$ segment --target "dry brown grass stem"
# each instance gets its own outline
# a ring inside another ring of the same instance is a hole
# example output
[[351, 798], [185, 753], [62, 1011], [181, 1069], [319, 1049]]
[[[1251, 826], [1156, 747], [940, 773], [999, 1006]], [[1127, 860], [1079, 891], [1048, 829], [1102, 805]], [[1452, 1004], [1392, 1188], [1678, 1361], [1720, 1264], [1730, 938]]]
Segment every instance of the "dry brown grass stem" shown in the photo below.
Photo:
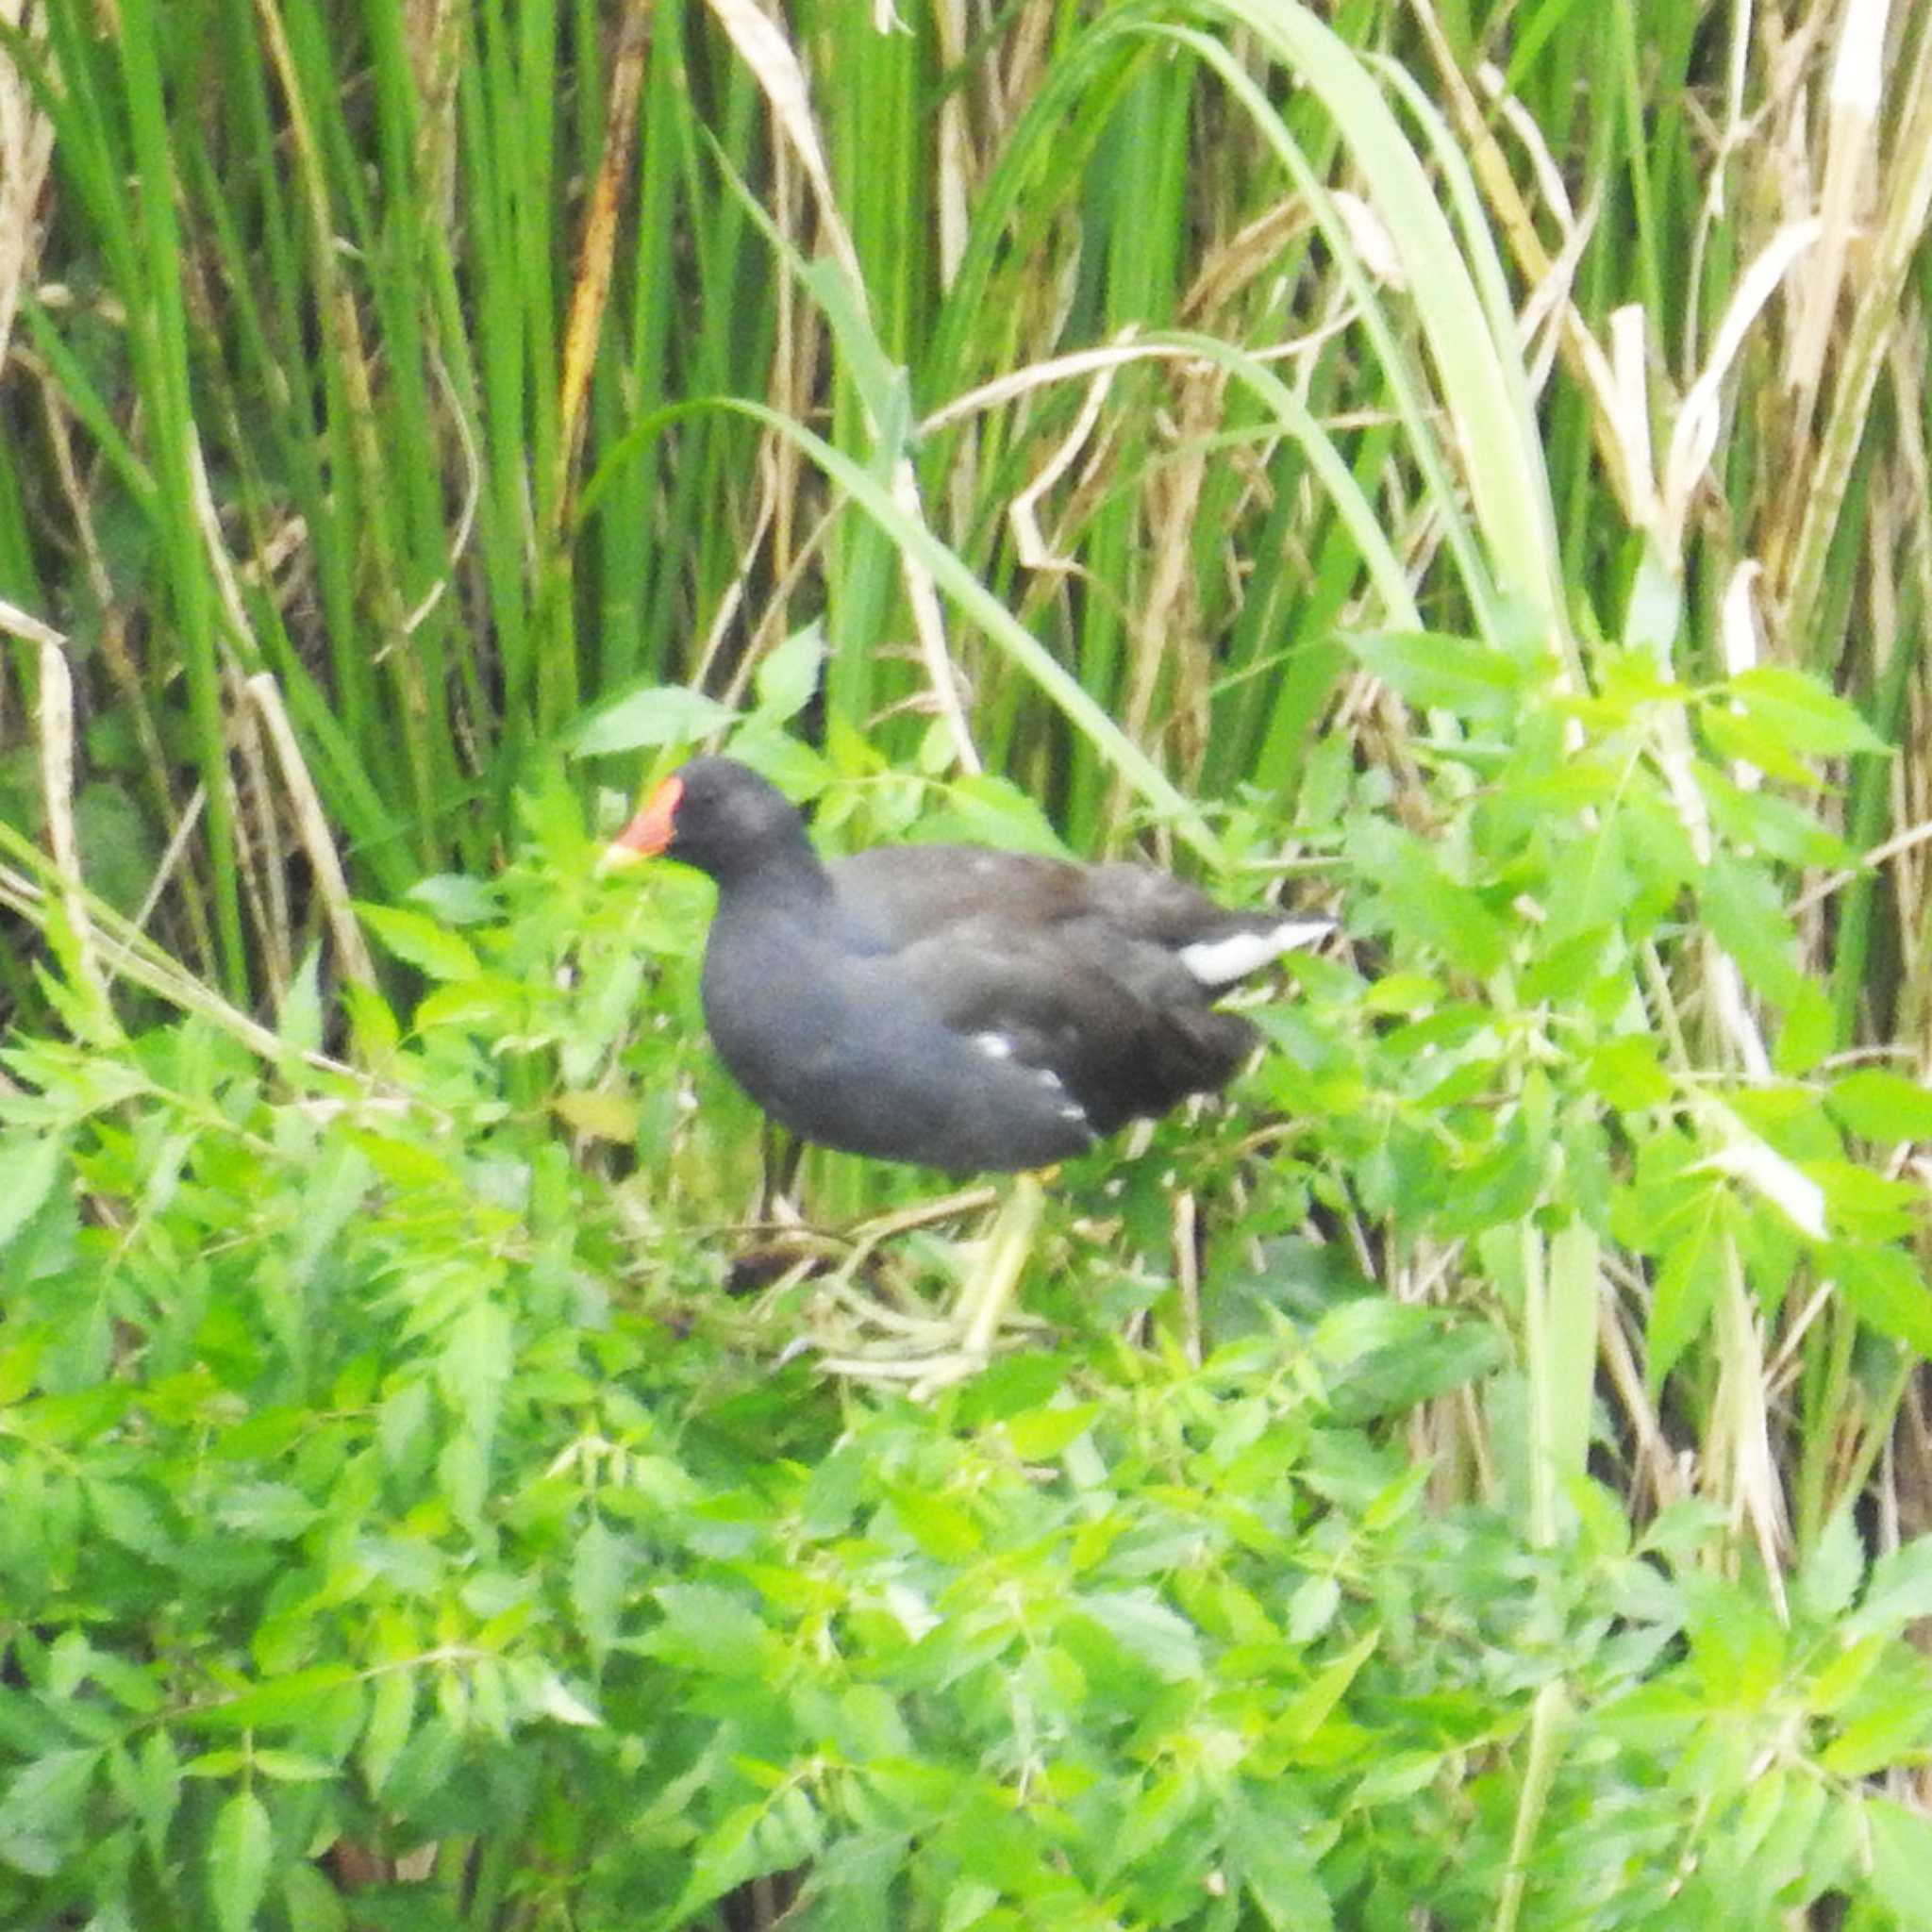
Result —
[[[6, 362], [21, 292], [35, 277], [46, 224], [42, 196], [53, 156], [53, 125], [39, 111], [25, 77], [6, 56], [0, 53], [0, 367]], [[43, 21], [32, 0], [0, 0], [0, 24], [22, 30], [31, 45], [43, 39]]]
[[377, 976], [353, 911], [348, 886], [321, 799], [309, 774], [274, 677], [264, 672], [247, 679], [247, 693], [274, 748], [300, 842], [308, 861], [335, 947], [337, 969], [345, 980], [374, 988]]
[[631, 172], [652, 8], [651, 0], [631, 0], [624, 17], [607, 93], [604, 145], [585, 217], [577, 276], [571, 299], [563, 345], [559, 395], [558, 475], [553, 502], [553, 538], [560, 543], [566, 540], [573, 515], [575, 477], [584, 427], [584, 404], [589, 391], [610, 290], [624, 186]]

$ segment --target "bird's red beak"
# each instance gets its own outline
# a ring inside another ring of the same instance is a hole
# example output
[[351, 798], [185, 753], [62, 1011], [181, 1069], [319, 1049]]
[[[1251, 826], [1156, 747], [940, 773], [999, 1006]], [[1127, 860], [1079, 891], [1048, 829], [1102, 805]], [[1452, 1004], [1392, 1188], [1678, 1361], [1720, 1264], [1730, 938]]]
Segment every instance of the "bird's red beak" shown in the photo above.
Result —
[[674, 775], [659, 783], [642, 808], [605, 851], [598, 869], [605, 872], [624, 869], [666, 852], [674, 837], [675, 814], [685, 790], [682, 781]]

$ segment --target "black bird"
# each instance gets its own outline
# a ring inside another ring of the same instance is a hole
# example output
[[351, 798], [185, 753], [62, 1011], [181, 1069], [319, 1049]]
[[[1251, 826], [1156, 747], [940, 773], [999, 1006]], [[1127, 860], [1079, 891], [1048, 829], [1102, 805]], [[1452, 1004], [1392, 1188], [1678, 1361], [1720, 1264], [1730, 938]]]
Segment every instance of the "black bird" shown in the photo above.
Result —
[[[613, 866], [661, 854], [705, 871], [720, 889], [701, 976], [704, 1009], [717, 1051], [740, 1086], [772, 1116], [805, 1140], [867, 1156], [956, 1171], [1033, 1170], [1079, 1153], [1132, 1118], [1161, 1114], [1189, 1095], [1219, 1090], [1240, 1067], [1259, 1037], [1248, 1020], [1212, 1005], [1220, 991], [1275, 958], [1331, 930], [1329, 921], [1225, 909], [1186, 883], [1141, 864], [1084, 865], [965, 844], [878, 846], [827, 865], [811, 846], [801, 813], [760, 775], [728, 758], [694, 758], [661, 783], [606, 855]], [[972, 1327], [983, 1354], [1000, 1310], [982, 1307]]]

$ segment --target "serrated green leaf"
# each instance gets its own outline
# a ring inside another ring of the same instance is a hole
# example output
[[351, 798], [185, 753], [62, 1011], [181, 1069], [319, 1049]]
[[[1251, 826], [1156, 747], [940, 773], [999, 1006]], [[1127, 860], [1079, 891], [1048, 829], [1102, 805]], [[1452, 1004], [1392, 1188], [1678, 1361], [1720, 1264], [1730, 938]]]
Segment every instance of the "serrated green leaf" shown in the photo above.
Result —
[[667, 1584], [652, 1591], [665, 1621], [640, 1646], [651, 1654], [711, 1674], [734, 1677], [757, 1677], [766, 1663], [766, 1634], [763, 1623], [742, 1599], [721, 1588], [701, 1584]]
[[1873, 1888], [1895, 1917], [1900, 1932], [1932, 1932], [1932, 1819], [1881, 1796], [1866, 1793], [1864, 1799], [1864, 1816], [1870, 1849]]
[[1799, 980], [1785, 999], [1783, 1021], [1774, 1044], [1773, 1062], [1775, 1072], [1793, 1079], [1808, 1074], [1831, 1052], [1836, 1042], [1837, 1022], [1830, 998], [1822, 985], [1808, 977]]
[[358, 917], [396, 958], [438, 980], [460, 980], [473, 977], [481, 971], [480, 963], [467, 941], [440, 924], [427, 915], [406, 908], [356, 903]]
[[435, 1461], [438, 1486], [458, 1520], [475, 1530], [479, 1529], [490, 1483], [490, 1459], [488, 1447], [472, 1427], [463, 1426], [444, 1443]]
[[1369, 671], [1418, 709], [1444, 709], [1456, 715], [1493, 723], [1515, 715], [1525, 678], [1524, 667], [1506, 653], [1470, 639], [1431, 632], [1344, 633], [1342, 640]]
[[1027, 1460], [1044, 1460], [1057, 1457], [1090, 1427], [1100, 1407], [1099, 1403], [1088, 1402], [1062, 1407], [1041, 1407], [1009, 1417], [1005, 1425], [1008, 1440], [1016, 1455]]
[[486, 1442], [493, 1430], [498, 1403], [513, 1364], [512, 1332], [508, 1315], [492, 1301], [478, 1298], [453, 1323], [437, 1361], [438, 1381], [445, 1398], [480, 1441]]
[[578, 1538], [573, 1556], [570, 1582], [571, 1602], [586, 1637], [595, 1650], [607, 1650], [617, 1635], [619, 1610], [625, 1594], [632, 1565], [630, 1547], [626, 1540], [613, 1533], [600, 1519], [592, 1519]]
[[1840, 1508], [1829, 1520], [1795, 1580], [1794, 1598], [1807, 1615], [1822, 1621], [1838, 1615], [1851, 1600], [1864, 1570], [1863, 1545], [1849, 1509]]
[[1341, 1655], [1324, 1667], [1311, 1682], [1285, 1704], [1276, 1722], [1283, 1735], [1299, 1743], [1311, 1739], [1328, 1720], [1356, 1677], [1380, 1642], [1380, 1632], [1371, 1629]]
[[337, 1766], [329, 1760], [310, 1754], [272, 1747], [258, 1747], [252, 1755], [252, 1766], [259, 1774], [275, 1781], [300, 1783], [331, 1780], [337, 1774]]
[[158, 1563], [173, 1564], [180, 1559], [180, 1547], [150, 1496], [132, 1484], [122, 1482], [94, 1482], [87, 1485], [87, 1502], [102, 1530], [114, 1541]]
[[498, 1036], [518, 1030], [531, 1008], [530, 990], [501, 974], [480, 971], [475, 977], [455, 980], [434, 987], [418, 1004], [413, 1016], [415, 1027], [425, 1035], [441, 1027], [453, 1027], [482, 1034], [492, 1033]]
[[1869, 1635], [1894, 1635], [1910, 1624], [1932, 1615], [1932, 1535], [1921, 1535], [1875, 1560], [1858, 1607], [1845, 1625], [1843, 1635], [1850, 1641]]
[[1647, 1373], [1651, 1388], [1659, 1387], [1684, 1351], [1707, 1326], [1720, 1289], [1726, 1261], [1725, 1226], [1721, 1192], [1713, 1188], [1707, 1195], [1699, 1211], [1685, 1217], [1677, 1224], [1657, 1269], [1649, 1326]]
[[417, 1692], [416, 1672], [410, 1667], [391, 1666], [375, 1674], [369, 1714], [358, 1750], [358, 1761], [371, 1794], [380, 1797], [391, 1772], [411, 1734]]
[[236, 1791], [218, 1812], [210, 1840], [208, 1860], [208, 1892], [222, 1932], [251, 1932], [256, 1914], [265, 1895], [273, 1851], [273, 1836], [266, 1807], [251, 1789]]
[[1648, 1034], [1619, 1035], [1592, 1050], [1584, 1065], [1584, 1075], [1591, 1088], [1622, 1112], [1636, 1111], [1668, 1104], [1675, 1093], [1674, 1084], [1661, 1065], [1659, 1044]]
[[784, 724], [803, 709], [816, 692], [826, 650], [823, 624], [816, 620], [784, 640], [759, 665], [754, 682], [758, 716], [768, 724]]
[[604, 1722], [593, 1706], [569, 1687], [555, 1672], [546, 1669], [540, 1672], [528, 1689], [530, 1707], [534, 1711], [554, 1721], [576, 1728], [596, 1728]]
[[948, 1496], [896, 1484], [891, 1492], [894, 1510], [907, 1531], [925, 1553], [942, 1561], [957, 1562], [968, 1558], [984, 1547], [985, 1534], [972, 1512]]
[[1899, 1248], [1846, 1241], [1828, 1251], [1826, 1263], [1847, 1303], [1859, 1317], [1880, 1332], [1909, 1345], [1923, 1357], [1932, 1359], [1932, 1292], [1913, 1257]]
[[1398, 826], [1371, 821], [1351, 828], [1348, 857], [1362, 878], [1384, 901], [1389, 923], [1407, 937], [1431, 946], [1454, 964], [1480, 976], [1499, 968], [1508, 952], [1509, 932], [1476, 892], [1456, 881], [1445, 869], [1442, 849]]
[[1905, 1075], [1878, 1069], [1860, 1069], [1835, 1080], [1825, 1093], [1826, 1108], [1846, 1129], [1868, 1140], [1900, 1141], [1932, 1138], [1932, 1091]]
[[353, 1036], [359, 1054], [378, 1067], [389, 1063], [400, 1041], [400, 1028], [392, 1009], [375, 988], [357, 981], [347, 981], [341, 987], [341, 997], [351, 1023]]
[[282, 1901], [289, 1924], [289, 1932], [348, 1932], [347, 1907], [342, 1895], [319, 1865], [296, 1864], [286, 1869], [279, 1878]]
[[1698, 889], [1699, 906], [1712, 932], [1755, 990], [1776, 1004], [1785, 1004], [1800, 982], [1796, 962], [1795, 932], [1778, 889], [1766, 869], [1720, 852], [1714, 857]]
[[1077, 1600], [1077, 1607], [1108, 1632], [1120, 1645], [1167, 1681], [1179, 1682], [1200, 1676], [1203, 1667], [1199, 1637], [1193, 1626], [1149, 1588], [1120, 1591], [1083, 1593]]
[[215, 1520], [225, 1528], [242, 1535], [260, 1537], [269, 1541], [287, 1541], [304, 1533], [322, 1512], [318, 1506], [291, 1485], [265, 1481], [238, 1484], [223, 1491], [214, 1505]]
[[1789, 744], [1767, 717], [1746, 713], [1722, 701], [1704, 706], [1697, 715], [1699, 734], [1710, 757], [1747, 764], [1765, 776], [1796, 789], [1810, 788], [1818, 783], [1816, 772]]
[[87, 1794], [101, 1761], [101, 1752], [91, 1748], [55, 1751], [34, 1759], [18, 1772], [0, 1797], [0, 1860], [31, 1876], [49, 1877], [61, 1867], [68, 1843], [79, 1834]]
[[403, 896], [423, 907], [444, 926], [485, 924], [500, 916], [501, 907], [497, 889], [491, 881], [466, 874], [435, 874], [418, 880]]
[[1341, 1606], [1341, 1597], [1340, 1585], [1333, 1576], [1318, 1575], [1307, 1579], [1295, 1589], [1289, 1601], [1286, 1627], [1290, 1640], [1299, 1644], [1309, 1643], [1330, 1626]]
[[61, 1170], [66, 1149], [62, 1139], [53, 1134], [33, 1135], [10, 1134], [0, 1144], [0, 1247], [11, 1241], [46, 1201]]
[[309, 946], [281, 999], [276, 1011], [275, 1029], [277, 1038], [286, 1045], [299, 1052], [314, 1052], [321, 1047], [323, 1037], [323, 1008], [320, 988], [321, 948], [319, 942]]
[[568, 756], [581, 758], [694, 742], [720, 731], [731, 723], [734, 713], [703, 693], [679, 687], [658, 686], [633, 691], [596, 709], [566, 738]]
[[1855, 708], [1807, 674], [1788, 666], [1765, 665], [1748, 670], [1728, 680], [1722, 689], [1742, 708], [1746, 716], [1761, 724], [1783, 743], [1804, 753], [1821, 756], [1886, 752], [1889, 748]]
[[299, 1724], [327, 1708], [342, 1687], [356, 1682], [357, 1673], [345, 1664], [330, 1663], [281, 1674], [242, 1690], [233, 1696], [208, 1705], [194, 1713], [193, 1723], [202, 1729], [230, 1732], [238, 1730]]
[[1225, 1842], [1247, 1893], [1275, 1932], [1323, 1932], [1334, 1923], [1331, 1903], [1318, 1874], [1314, 1853], [1291, 1822], [1266, 1816], [1244, 1802], [1230, 1807]]

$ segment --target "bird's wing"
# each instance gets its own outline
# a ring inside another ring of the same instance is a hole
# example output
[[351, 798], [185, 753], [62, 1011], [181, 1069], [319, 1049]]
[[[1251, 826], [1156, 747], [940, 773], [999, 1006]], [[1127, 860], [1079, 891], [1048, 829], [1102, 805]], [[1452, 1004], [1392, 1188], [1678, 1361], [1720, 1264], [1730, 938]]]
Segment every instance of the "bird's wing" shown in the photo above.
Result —
[[949, 1029], [977, 1040], [988, 1055], [1053, 1073], [1086, 1110], [1096, 1130], [1106, 1132], [1134, 1115], [1160, 1113], [1189, 1094], [1220, 1087], [1237, 1067], [1256, 1037], [1246, 1020], [1209, 1008], [1197, 987], [1176, 969], [1175, 999], [1151, 998], [1133, 977], [1111, 970], [1097, 946], [1067, 944], [1067, 935], [1035, 930], [988, 913], [910, 944], [891, 957], [892, 979], [923, 1000]]

